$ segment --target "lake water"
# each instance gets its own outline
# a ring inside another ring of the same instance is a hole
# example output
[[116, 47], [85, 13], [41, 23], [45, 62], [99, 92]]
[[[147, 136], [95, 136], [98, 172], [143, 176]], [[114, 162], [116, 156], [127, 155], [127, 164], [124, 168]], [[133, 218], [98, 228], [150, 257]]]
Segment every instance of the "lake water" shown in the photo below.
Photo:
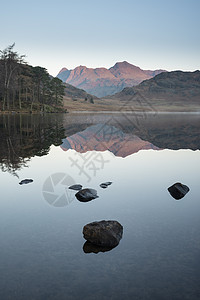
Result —
[[[200, 114], [130, 114], [126, 113], [116, 114], [93, 114], [76, 113], [60, 115], [12, 115], [0, 116], [0, 174], [1, 190], [0, 213], [0, 299], [43, 299], [88, 299], [148, 299], [157, 300], [166, 299], [195, 300], [200, 299], [200, 199], [199, 192], [200, 184]], [[106, 253], [93, 248], [86, 250], [82, 231], [84, 224], [102, 220], [116, 220], [123, 225], [123, 236], [118, 246]], [[74, 183], [78, 183], [97, 190], [99, 198], [87, 203], [82, 203], [75, 199], [75, 191], [69, 190], [68, 186]], [[167, 188], [176, 182], [180, 182], [189, 186], [190, 190], [185, 197], [177, 201], [169, 194]], [[113, 181], [112, 185], [105, 189], [100, 188], [99, 184], [106, 181]], [[27, 178], [33, 179], [32, 183], [19, 185], [20, 181]]]

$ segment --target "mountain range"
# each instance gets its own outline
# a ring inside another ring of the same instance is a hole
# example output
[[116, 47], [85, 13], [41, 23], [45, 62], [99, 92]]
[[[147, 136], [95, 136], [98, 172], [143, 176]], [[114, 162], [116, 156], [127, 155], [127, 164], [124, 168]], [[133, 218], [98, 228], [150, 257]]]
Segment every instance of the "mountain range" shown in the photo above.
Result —
[[64, 82], [84, 90], [88, 93], [94, 95], [98, 97], [102, 97], [114, 94], [121, 91], [126, 87], [136, 86], [144, 80], [149, 79], [166, 70], [153, 70], [155, 71], [147, 70], [143, 70], [136, 66], [125, 61], [123, 62], [119, 62], [109, 69], [105, 68], [88, 68], [85, 66], [81, 66], [74, 68], [76, 69], [69, 70], [66, 68], [62, 68], [57, 76], [60, 79]]

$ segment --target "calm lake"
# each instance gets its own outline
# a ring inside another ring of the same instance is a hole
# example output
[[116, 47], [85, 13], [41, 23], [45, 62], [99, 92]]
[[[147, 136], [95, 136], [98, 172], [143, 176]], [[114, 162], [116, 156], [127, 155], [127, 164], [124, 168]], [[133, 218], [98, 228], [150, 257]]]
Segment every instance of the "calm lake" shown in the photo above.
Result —
[[[71, 299], [104, 300], [110, 299], [195, 300], [200, 299], [200, 152], [200, 114], [130, 113], [113, 114], [93, 113], [71, 113], [60, 115], [0, 115], [0, 174], [1, 190], [0, 213], [0, 299], [57, 300]], [[103, 252], [95, 247], [86, 247], [82, 232], [83, 226], [91, 222], [102, 220], [116, 220], [123, 225], [123, 236], [118, 246], [111, 250]], [[96, 189], [99, 197], [91, 202], [81, 203], [75, 197], [76, 191], [68, 190], [69, 186], [76, 183], [85, 187]], [[177, 181], [185, 184], [191, 189], [182, 200], [175, 200], [166, 189]], [[113, 181], [107, 189], [102, 189], [99, 185], [106, 181]], [[32, 183], [20, 185], [22, 179], [33, 179]]]

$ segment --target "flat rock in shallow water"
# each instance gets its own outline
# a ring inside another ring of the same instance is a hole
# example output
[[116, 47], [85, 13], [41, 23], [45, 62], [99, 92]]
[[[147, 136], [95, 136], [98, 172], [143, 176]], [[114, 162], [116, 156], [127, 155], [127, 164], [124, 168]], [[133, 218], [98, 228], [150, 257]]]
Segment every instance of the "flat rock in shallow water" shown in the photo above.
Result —
[[21, 185], [31, 183], [34, 181], [31, 179], [25, 179], [20, 182], [18, 183]]
[[87, 188], [85, 189], [83, 189], [76, 193], [75, 195], [77, 199], [81, 202], [87, 202], [99, 197], [97, 194], [97, 191], [95, 189]]
[[79, 184], [75, 184], [71, 186], [70, 185], [69, 189], [76, 190], [78, 191], [82, 189], [82, 185]]
[[83, 231], [83, 235], [86, 240], [95, 245], [112, 248], [118, 245], [120, 240], [121, 240], [123, 233], [123, 227], [119, 222], [110, 220], [108, 221], [102, 220], [104, 221], [94, 222], [90, 223], [84, 226]]
[[105, 189], [106, 188], [113, 183], [111, 182], [103, 182], [105, 183], [101, 183], [100, 186], [100, 187]]
[[168, 188], [168, 190], [172, 197], [176, 199], [177, 200], [182, 199], [189, 191], [190, 190], [189, 187], [183, 184], [179, 183], [176, 183], [174, 184]]

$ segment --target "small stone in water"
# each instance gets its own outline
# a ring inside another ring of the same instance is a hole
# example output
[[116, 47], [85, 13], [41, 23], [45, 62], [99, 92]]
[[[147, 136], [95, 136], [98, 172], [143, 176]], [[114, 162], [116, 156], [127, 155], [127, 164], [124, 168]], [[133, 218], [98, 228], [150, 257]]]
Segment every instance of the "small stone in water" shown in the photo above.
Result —
[[100, 186], [100, 187], [105, 189], [106, 188], [113, 183], [111, 182], [103, 182], [105, 183], [101, 183]]
[[83, 231], [83, 235], [86, 240], [95, 245], [112, 248], [118, 245], [120, 240], [121, 240], [123, 233], [123, 227], [119, 222], [112, 220], [107, 220], [109, 221], [102, 220], [104, 221], [94, 222], [90, 223], [84, 226]]
[[82, 189], [82, 185], [78, 184], [75, 184], [71, 186], [70, 185], [69, 189], [75, 190], [79, 190], [78, 191]]
[[87, 202], [99, 197], [97, 194], [97, 191], [94, 189], [88, 188], [86, 188], [81, 190], [75, 194], [76, 198], [81, 202]]
[[27, 184], [33, 182], [33, 180], [31, 179], [25, 179], [20, 182], [19, 183], [20, 185], [25, 184]]
[[176, 183], [169, 187], [168, 190], [172, 197], [176, 199], [177, 200], [182, 199], [189, 191], [190, 190], [188, 186], [185, 185], [178, 182], [179, 183]]

